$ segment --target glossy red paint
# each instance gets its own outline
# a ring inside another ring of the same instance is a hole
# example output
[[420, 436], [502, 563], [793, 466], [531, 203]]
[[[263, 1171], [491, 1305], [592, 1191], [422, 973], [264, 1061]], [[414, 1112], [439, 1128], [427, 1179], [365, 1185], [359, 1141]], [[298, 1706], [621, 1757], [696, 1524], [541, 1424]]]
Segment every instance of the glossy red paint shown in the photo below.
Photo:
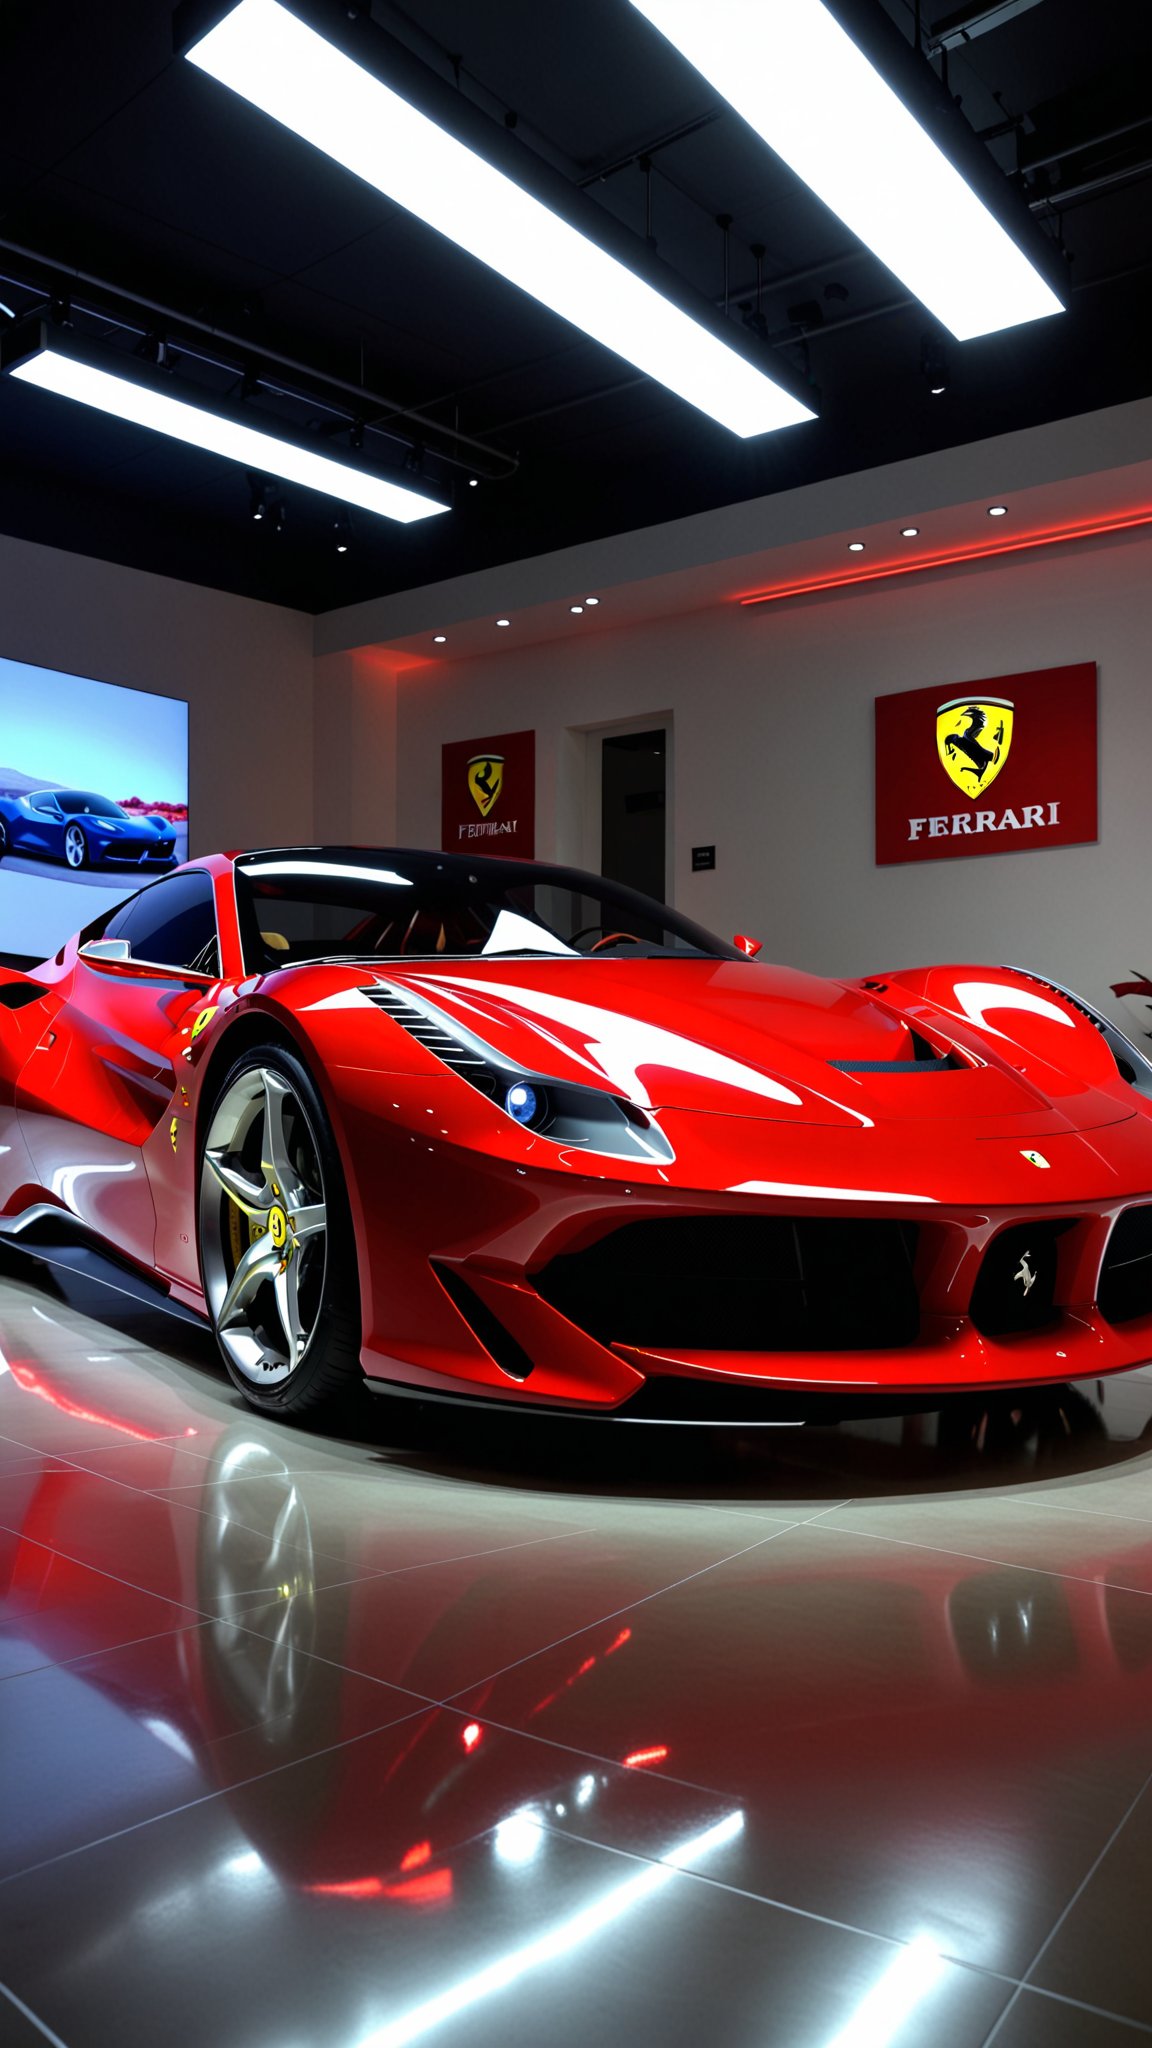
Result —
[[[359, 1259], [364, 1372], [383, 1382], [507, 1403], [612, 1412], [654, 1379], [763, 1391], [767, 1410], [780, 1392], [931, 1390], [1063, 1380], [1124, 1369], [1152, 1356], [1152, 1314], [1109, 1323], [1097, 1306], [1101, 1267], [1116, 1218], [1152, 1196], [1152, 1102], [1124, 1080], [1098, 1028], [1071, 1000], [1015, 971], [981, 966], [932, 967], [856, 982], [826, 980], [745, 958], [473, 957], [292, 967], [247, 977], [241, 959], [230, 856], [192, 863], [215, 878], [222, 973], [214, 978], [80, 958], [75, 938], [29, 976], [0, 972], [0, 1227], [10, 1231], [44, 1208], [75, 1220], [203, 1313], [195, 1221], [199, 1134], [220, 1075], [247, 1033], [279, 1032], [307, 1062], [325, 1102], [343, 1161]], [[895, 1220], [915, 1230], [919, 1337], [892, 1347], [794, 1351], [618, 1339], [577, 1326], [536, 1284], [553, 1259], [588, 1252], [623, 1224], [771, 1218]], [[362, 992], [379, 981], [533, 1073], [631, 1101], [664, 1143], [627, 1159], [533, 1133], [452, 1070]], [[990, 1244], [1018, 1222], [1061, 1225], [1055, 1316], [1045, 1329], [1007, 1336], [980, 1334], [969, 1315], [973, 1288]], [[532, 1366], [525, 1378], [496, 1359], [457, 1303], [460, 1281]]]

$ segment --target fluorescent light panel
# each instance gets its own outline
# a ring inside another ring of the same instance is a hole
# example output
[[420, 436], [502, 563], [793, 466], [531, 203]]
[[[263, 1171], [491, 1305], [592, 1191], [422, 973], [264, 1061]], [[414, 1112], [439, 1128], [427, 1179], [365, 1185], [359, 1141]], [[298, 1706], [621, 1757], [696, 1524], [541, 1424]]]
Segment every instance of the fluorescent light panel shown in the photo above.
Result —
[[1063, 311], [1056, 294], [820, 0], [631, 0], [633, 4], [683, 55], [860, 240], [864, 242], [959, 341]]
[[445, 511], [447, 507], [421, 494], [238, 421], [234, 421], [124, 375], [94, 365], [48, 342], [41, 350], [14, 363], [8, 374], [33, 386], [82, 403], [130, 423], [142, 426], [252, 469], [333, 497], [342, 503], [407, 524]]
[[613, 256], [273, 0], [244, 0], [186, 53], [190, 61], [371, 185], [547, 307], [743, 438], [814, 418], [810, 409]]

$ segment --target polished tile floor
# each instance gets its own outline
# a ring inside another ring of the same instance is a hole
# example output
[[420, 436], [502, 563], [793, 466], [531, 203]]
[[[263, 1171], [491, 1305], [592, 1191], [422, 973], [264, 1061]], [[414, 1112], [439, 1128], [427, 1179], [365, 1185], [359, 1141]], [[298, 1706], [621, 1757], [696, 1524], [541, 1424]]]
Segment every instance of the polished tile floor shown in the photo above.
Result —
[[7, 2048], [380, 2048], [589, 2048], [1116, 2048], [1152, 2031], [1152, 1371], [1015, 1405], [1010, 1399], [818, 1429], [714, 1434], [459, 1416], [367, 1396], [354, 1435], [317, 1435], [254, 1418], [231, 1391], [201, 1333], [86, 1278], [0, 1255], [0, 2042]]

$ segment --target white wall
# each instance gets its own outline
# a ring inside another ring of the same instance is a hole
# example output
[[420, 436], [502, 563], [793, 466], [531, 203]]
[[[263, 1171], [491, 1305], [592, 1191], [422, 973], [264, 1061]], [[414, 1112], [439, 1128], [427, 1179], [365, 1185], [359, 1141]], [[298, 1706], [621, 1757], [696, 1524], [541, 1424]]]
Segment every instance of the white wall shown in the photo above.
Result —
[[314, 830], [312, 618], [293, 611], [0, 535], [0, 655], [185, 699], [190, 709], [190, 847], [193, 854], [231, 846], [311, 839]]
[[[1152, 971], [1150, 780], [1152, 773], [1152, 538], [1142, 534], [1103, 539], [747, 612], [732, 604], [650, 624], [400, 675], [397, 702], [397, 832], [402, 843], [438, 844], [441, 742], [534, 725], [538, 733], [538, 854], [576, 857], [583, 786], [577, 728], [671, 710], [674, 722], [675, 903], [723, 934], [757, 932], [776, 958], [820, 971], [848, 974], [936, 959], [1004, 960], [1042, 967], [1100, 999], [1133, 966]], [[969, 680], [1086, 659], [1100, 664], [1101, 826], [1098, 845], [879, 868], [873, 849], [873, 698], [894, 690], [965, 685]], [[718, 845], [716, 873], [690, 874], [690, 846], [701, 841]]]

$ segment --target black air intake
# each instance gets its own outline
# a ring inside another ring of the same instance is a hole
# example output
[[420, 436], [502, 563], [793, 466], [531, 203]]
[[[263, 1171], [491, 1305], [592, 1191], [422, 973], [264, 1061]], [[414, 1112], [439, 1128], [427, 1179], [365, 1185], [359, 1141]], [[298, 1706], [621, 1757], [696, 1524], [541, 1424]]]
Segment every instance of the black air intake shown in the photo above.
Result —
[[900, 1221], [763, 1217], [680, 1217], [624, 1224], [584, 1251], [558, 1257], [532, 1279], [539, 1294], [568, 1318], [602, 1343], [670, 1350], [795, 1351], [903, 1348], [917, 1341], [920, 1308], [912, 1275], [917, 1227]]
[[1098, 1293], [1098, 1305], [1101, 1313], [1109, 1322], [1120, 1323], [1152, 1313], [1152, 1205], [1131, 1208], [1121, 1213], [1111, 1232], [1102, 1267]]

